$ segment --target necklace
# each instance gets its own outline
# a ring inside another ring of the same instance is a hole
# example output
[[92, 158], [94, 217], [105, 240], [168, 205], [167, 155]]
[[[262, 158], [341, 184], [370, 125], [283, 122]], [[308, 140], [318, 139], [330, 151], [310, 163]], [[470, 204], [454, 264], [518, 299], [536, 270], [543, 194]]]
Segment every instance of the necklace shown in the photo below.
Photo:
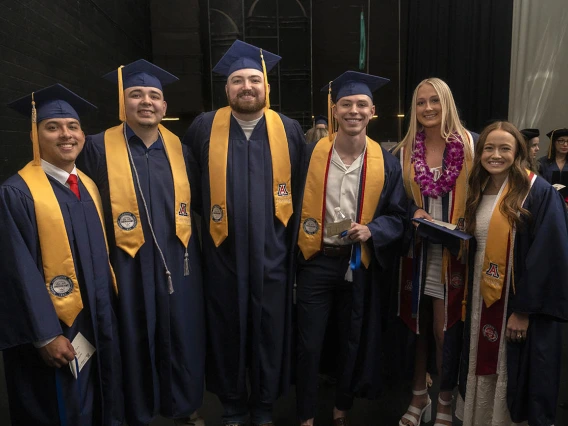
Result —
[[424, 132], [417, 132], [415, 139], [415, 147], [411, 159], [414, 165], [415, 175], [414, 181], [420, 186], [422, 194], [429, 197], [434, 198], [444, 195], [453, 189], [463, 166], [464, 158], [464, 149], [463, 142], [458, 133], [453, 133], [448, 139], [446, 145], [447, 154], [443, 161], [445, 166], [439, 178], [434, 181], [434, 175], [426, 163], [425, 152], [426, 151], [425, 142], [426, 137]]

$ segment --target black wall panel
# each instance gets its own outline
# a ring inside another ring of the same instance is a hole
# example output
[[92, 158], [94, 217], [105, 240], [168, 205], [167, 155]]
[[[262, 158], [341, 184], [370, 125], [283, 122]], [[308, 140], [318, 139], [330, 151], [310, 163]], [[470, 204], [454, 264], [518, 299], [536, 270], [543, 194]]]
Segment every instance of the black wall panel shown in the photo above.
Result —
[[0, 3], [0, 127], [0, 181], [4, 180], [32, 159], [29, 120], [6, 107], [6, 103], [40, 88], [59, 82], [98, 106], [99, 110], [84, 117], [82, 123], [86, 133], [98, 132], [118, 123], [116, 87], [100, 78], [104, 73], [139, 58], [151, 59], [152, 51], [149, 0], [143, 0], [12, 0]]

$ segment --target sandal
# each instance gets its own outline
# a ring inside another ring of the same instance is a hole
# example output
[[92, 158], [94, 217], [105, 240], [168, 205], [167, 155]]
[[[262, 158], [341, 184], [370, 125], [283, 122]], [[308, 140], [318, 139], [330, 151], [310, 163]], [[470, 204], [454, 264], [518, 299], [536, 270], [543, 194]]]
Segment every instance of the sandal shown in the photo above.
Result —
[[[449, 426], [449, 425], [437, 422], [437, 420], [440, 420], [453, 423], [453, 418], [452, 414], [448, 414], [442, 413], [437, 412], [436, 415], [435, 422], [434, 426]], [[450, 406], [452, 405], [453, 397], [448, 401], [443, 400], [439, 395], [438, 398], [438, 403], [444, 406]]]
[[[431, 421], [432, 402], [428, 395], [427, 405], [422, 409], [420, 409], [414, 406], [410, 405], [409, 406], [406, 413], [404, 414], [399, 422], [399, 426], [417, 426], [422, 422], [427, 423]], [[419, 391], [412, 390], [413, 395], [418, 396], [427, 394], [427, 387], [426, 389]], [[411, 422], [407, 424], [402, 422], [403, 418]], [[418, 419], [410, 414], [409, 413], [415, 414], [418, 418]]]

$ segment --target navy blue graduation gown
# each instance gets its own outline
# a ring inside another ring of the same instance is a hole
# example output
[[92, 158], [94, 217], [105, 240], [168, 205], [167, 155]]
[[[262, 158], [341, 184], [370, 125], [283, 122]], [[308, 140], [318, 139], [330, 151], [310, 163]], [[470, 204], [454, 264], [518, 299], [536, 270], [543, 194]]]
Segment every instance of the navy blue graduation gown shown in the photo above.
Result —
[[[538, 159], [538, 163], [539, 173], [547, 182], [552, 183], [560, 183], [558, 182], [552, 182], [552, 176], [553, 172], [560, 172], [566, 176], [568, 176], [568, 162], [566, 163], [561, 172], [559, 169], [555, 159], [549, 159], [545, 156]], [[564, 177], [564, 179], [568, 179], [568, 177]]]
[[[390, 153], [381, 148], [383, 153], [385, 178], [384, 186], [372, 221], [368, 225], [372, 237], [366, 242], [373, 254], [368, 270], [362, 267], [353, 272], [353, 286], [351, 322], [349, 326], [349, 344], [344, 371], [340, 373], [341, 380], [345, 382], [343, 388], [349, 388], [355, 396], [369, 398], [378, 398], [381, 388], [383, 371], [382, 358], [382, 324], [384, 320], [381, 307], [385, 306], [383, 298], [388, 297], [388, 288], [392, 281], [392, 269], [395, 262], [399, 244], [404, 232], [407, 204], [399, 161]], [[308, 146], [304, 167], [306, 177], [311, 155], [317, 143]]]
[[194, 200], [201, 200], [202, 229], [206, 307], [208, 329], [207, 388], [218, 395], [237, 398], [247, 391], [246, 368], [249, 367], [252, 391], [263, 403], [272, 403], [288, 388], [290, 379], [291, 341], [291, 313], [293, 276], [291, 267], [295, 230], [293, 224], [297, 215], [301, 160], [305, 144], [302, 130], [297, 122], [281, 115], [287, 137], [292, 171], [292, 194], [295, 212], [286, 228], [274, 215], [272, 163], [265, 118], [260, 119], [248, 141], [237, 121], [231, 116], [227, 170], [227, 214], [229, 227], [227, 239], [217, 249], [209, 232], [210, 193], [210, 174], [215, 178], [215, 171], [209, 171], [209, 143], [214, 111], [197, 116], [182, 141], [188, 145], [195, 164], [191, 166]]
[[145, 242], [134, 258], [116, 246], [114, 235], [103, 133], [87, 137], [85, 147], [77, 161], [80, 168], [96, 182], [100, 190], [108, 233], [110, 257], [116, 274], [119, 291], [119, 307], [118, 311], [124, 378], [124, 388], [127, 422], [132, 426], [149, 424], [158, 414], [171, 418], [186, 417], [201, 406], [203, 397], [205, 346], [205, 330], [199, 244], [195, 226], [188, 247], [190, 266], [190, 276], [184, 276], [184, 260], [185, 248], [176, 235], [174, 219], [174, 191], [171, 170], [161, 138], [147, 149], [141, 140], [128, 128], [129, 145], [157, 240], [171, 274], [174, 291], [170, 296], [164, 267], [159, 253], [154, 244], [143, 202], [132, 171]]
[[[532, 214], [526, 225], [517, 229], [514, 250], [514, 279], [516, 292], [510, 290], [507, 317], [514, 312], [529, 313], [530, 317], [526, 341], [522, 343], [507, 343], [507, 400], [512, 420], [517, 423], [528, 420], [530, 426], [549, 426], [555, 422], [556, 409], [560, 376], [562, 348], [560, 322], [568, 321], [568, 220], [565, 204], [557, 191], [541, 178], [537, 177], [523, 206]], [[471, 313], [469, 309], [465, 324], [459, 388], [461, 395], [465, 398], [469, 357]], [[471, 306], [474, 268], [470, 268], [468, 306]], [[470, 250], [470, 265], [474, 262], [475, 250]]]
[[[60, 425], [56, 386], [56, 374], [60, 380], [67, 425], [121, 425], [123, 420], [120, 355], [118, 347], [118, 332], [113, 307], [115, 301], [103, 232], [95, 205], [85, 187], [79, 182], [81, 201], [67, 187], [48, 177], [62, 211], [67, 234], [59, 237], [68, 238], [74, 259], [84, 307], [70, 327], [59, 321], [45, 285], [34, 205], [29, 189], [20, 175], [13, 175], [0, 188], [0, 228], [3, 234], [0, 240], [0, 274], [2, 278], [0, 289], [0, 347], [3, 351], [12, 425]], [[47, 366], [32, 343], [62, 335], [72, 341], [79, 331], [97, 350], [80, 372], [79, 380], [75, 380], [67, 366], [59, 369]]]

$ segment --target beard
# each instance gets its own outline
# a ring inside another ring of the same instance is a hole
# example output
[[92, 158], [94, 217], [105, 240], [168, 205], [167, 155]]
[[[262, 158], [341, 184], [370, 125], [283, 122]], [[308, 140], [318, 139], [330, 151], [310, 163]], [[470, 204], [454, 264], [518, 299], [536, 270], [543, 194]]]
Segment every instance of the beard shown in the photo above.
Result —
[[[236, 97], [232, 98], [227, 97], [229, 105], [233, 111], [243, 114], [249, 114], [258, 112], [262, 110], [266, 105], [266, 98], [260, 99], [255, 91], [250, 90], [246, 90], [239, 93]], [[244, 101], [240, 98], [247, 95], [255, 97], [252, 101]]]

